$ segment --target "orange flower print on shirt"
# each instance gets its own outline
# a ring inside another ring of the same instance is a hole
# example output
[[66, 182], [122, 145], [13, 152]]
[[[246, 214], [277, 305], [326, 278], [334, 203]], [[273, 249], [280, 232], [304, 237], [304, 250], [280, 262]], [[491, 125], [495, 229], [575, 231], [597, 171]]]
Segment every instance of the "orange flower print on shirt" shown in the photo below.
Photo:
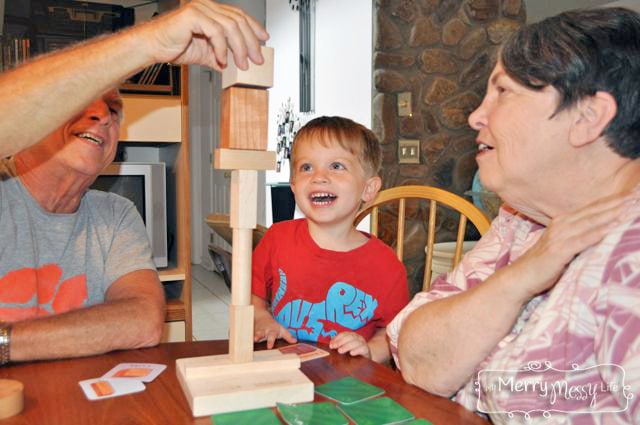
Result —
[[0, 308], [0, 321], [14, 322], [35, 317], [61, 313], [81, 307], [87, 298], [86, 276], [84, 274], [75, 276], [61, 282], [62, 270], [57, 264], [49, 264], [38, 268], [25, 268], [9, 272], [0, 280]]

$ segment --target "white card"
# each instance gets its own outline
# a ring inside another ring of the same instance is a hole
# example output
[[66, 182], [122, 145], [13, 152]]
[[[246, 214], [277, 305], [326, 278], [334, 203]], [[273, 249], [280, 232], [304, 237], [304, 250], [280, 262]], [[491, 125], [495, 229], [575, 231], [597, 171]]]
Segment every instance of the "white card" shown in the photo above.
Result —
[[161, 372], [165, 370], [167, 366], [162, 364], [134, 363], [123, 363], [119, 364], [103, 375], [103, 378], [119, 378], [135, 379], [146, 383], [153, 381]]
[[144, 391], [146, 387], [140, 380], [134, 379], [124, 379], [120, 378], [116, 379], [95, 378], [78, 382], [86, 396], [90, 400], [100, 400], [124, 395]]

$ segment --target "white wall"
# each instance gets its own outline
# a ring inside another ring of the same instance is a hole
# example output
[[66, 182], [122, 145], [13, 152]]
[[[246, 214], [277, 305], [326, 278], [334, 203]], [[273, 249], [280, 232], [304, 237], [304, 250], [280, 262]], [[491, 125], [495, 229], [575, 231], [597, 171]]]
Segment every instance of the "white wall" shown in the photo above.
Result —
[[[372, 0], [316, 0], [315, 64], [315, 109], [313, 113], [306, 114], [301, 118], [302, 123], [321, 115], [342, 115], [371, 128], [372, 79]], [[292, 10], [287, 0], [266, 0], [266, 27], [271, 36], [267, 44], [275, 49], [274, 86], [270, 91], [269, 100], [269, 150], [276, 150], [276, 132], [277, 114], [283, 103], [290, 97], [296, 110], [299, 110], [299, 70], [298, 58], [299, 52], [298, 13]], [[283, 182], [289, 181], [289, 171], [287, 162], [280, 173], [267, 172], [266, 183]], [[272, 224], [269, 188], [266, 188], [267, 194], [266, 217], [265, 221], [267, 225]]]

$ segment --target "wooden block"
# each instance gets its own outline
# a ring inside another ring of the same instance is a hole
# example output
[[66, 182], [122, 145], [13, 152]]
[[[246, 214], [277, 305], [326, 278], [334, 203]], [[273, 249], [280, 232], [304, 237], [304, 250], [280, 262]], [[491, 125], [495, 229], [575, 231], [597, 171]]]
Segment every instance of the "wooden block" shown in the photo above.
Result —
[[254, 309], [253, 305], [235, 305], [231, 304], [229, 308], [229, 322], [230, 326], [229, 343], [229, 355], [233, 363], [242, 363], [251, 362], [253, 358], [254, 315]]
[[232, 86], [244, 86], [268, 88], [273, 86], [274, 53], [274, 49], [266, 46], [261, 46], [261, 50], [264, 60], [263, 65], [257, 65], [249, 60], [249, 68], [245, 71], [238, 68], [233, 60], [233, 56], [230, 51], [227, 62], [227, 66], [222, 73], [222, 89]]
[[274, 170], [276, 166], [276, 153], [272, 151], [248, 150], [224, 149], [216, 149], [214, 157], [214, 168], [219, 169], [263, 170]]
[[251, 279], [252, 267], [251, 263], [252, 259], [252, 229], [233, 229], [232, 258], [231, 294], [232, 304], [238, 306], [251, 304]]
[[233, 229], [254, 229], [257, 224], [257, 207], [258, 177], [256, 170], [233, 170], [231, 173], [230, 196], [230, 227]]
[[24, 402], [24, 386], [20, 381], [5, 379], [0, 379], [0, 419], [8, 418], [17, 415], [23, 410]]
[[221, 99], [221, 120], [220, 147], [234, 149], [267, 150], [268, 91], [267, 90], [236, 87], [230, 87], [223, 91]]
[[[313, 384], [299, 369], [299, 358], [296, 363], [289, 355], [284, 355], [277, 350], [255, 352], [254, 362], [234, 364], [227, 355], [180, 359], [176, 361], [176, 373], [194, 416], [202, 416], [235, 411], [275, 406], [277, 402], [288, 403], [308, 402], [314, 400]], [[194, 374], [192, 368], [197, 365], [205, 367]]]

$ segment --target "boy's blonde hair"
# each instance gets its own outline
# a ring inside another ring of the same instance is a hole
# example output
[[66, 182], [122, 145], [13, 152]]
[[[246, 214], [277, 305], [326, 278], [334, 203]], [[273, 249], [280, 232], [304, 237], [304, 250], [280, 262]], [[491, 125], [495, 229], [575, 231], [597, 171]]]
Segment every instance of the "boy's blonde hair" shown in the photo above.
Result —
[[311, 141], [319, 143], [324, 146], [328, 146], [333, 143], [337, 143], [344, 149], [358, 157], [367, 177], [372, 177], [377, 175], [381, 167], [382, 155], [380, 144], [374, 133], [362, 125], [350, 119], [337, 116], [321, 116], [310, 121], [297, 132], [292, 148], [291, 157], [291, 175], [295, 173], [293, 166], [295, 159], [297, 148], [300, 144]]

